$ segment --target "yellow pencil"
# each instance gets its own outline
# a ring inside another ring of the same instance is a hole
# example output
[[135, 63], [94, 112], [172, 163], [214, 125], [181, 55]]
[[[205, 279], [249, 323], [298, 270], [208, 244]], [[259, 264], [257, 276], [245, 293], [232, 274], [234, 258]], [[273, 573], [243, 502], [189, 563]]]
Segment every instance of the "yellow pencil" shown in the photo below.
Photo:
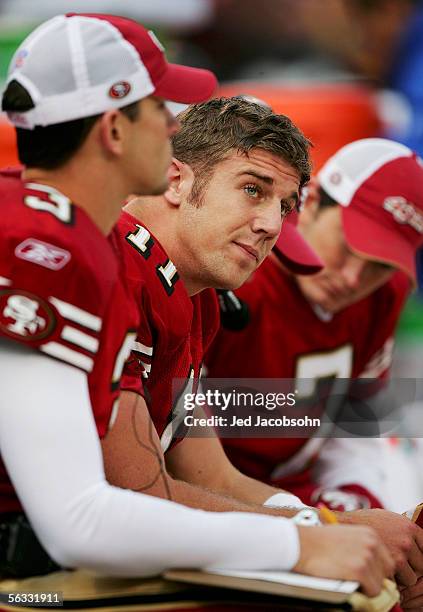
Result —
[[338, 524], [338, 520], [334, 512], [327, 507], [327, 506], [322, 503], [319, 503], [318, 507], [319, 509], [319, 513], [323, 523], [326, 524]]

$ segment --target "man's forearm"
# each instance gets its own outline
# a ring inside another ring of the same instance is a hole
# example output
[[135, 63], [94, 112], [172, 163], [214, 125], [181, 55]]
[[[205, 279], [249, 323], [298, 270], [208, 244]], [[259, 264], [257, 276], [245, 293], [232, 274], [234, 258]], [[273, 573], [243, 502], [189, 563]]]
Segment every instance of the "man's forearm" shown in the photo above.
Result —
[[269, 485], [246, 475], [238, 471], [235, 467], [231, 465], [231, 469], [223, 470], [219, 477], [213, 480], [209, 488], [221, 495], [230, 497], [250, 506], [263, 509], [263, 506], [276, 507], [278, 515], [290, 517], [294, 514], [293, 509], [305, 506], [298, 497], [286, 491]]
[[208, 510], [215, 512], [239, 511], [291, 517], [295, 512], [282, 512], [263, 507], [264, 501], [280, 491], [243, 475], [231, 465], [216, 438], [204, 439], [184, 440], [164, 456], [161, 448], [160, 441], [143, 398], [134, 393], [123, 392], [118, 414], [113, 427], [102, 441], [102, 445], [106, 476], [109, 483], [118, 487], [177, 502], [192, 508]]
[[[275, 506], [298, 507], [301, 503], [297, 497], [285, 492], [286, 496], [280, 500], [282, 490], [261, 482], [242, 473], [230, 462], [223, 449], [221, 443], [211, 430], [208, 437], [187, 437], [165, 454], [166, 468], [175, 480], [183, 484], [188, 483], [204, 490], [211, 491], [224, 499], [230, 498], [253, 508], [255, 512], [259, 511], [263, 512], [263, 504], [276, 495], [279, 495], [277, 500], [271, 499], [271, 504]], [[287, 513], [281, 512], [285, 516], [291, 516], [292, 512]]]
[[[142, 492], [158, 497], [167, 498], [184, 505], [193, 508], [206, 510], [214, 512], [226, 512], [231, 511], [248, 512], [273, 515], [278, 516], [292, 517], [299, 510], [286, 508], [282, 509], [276, 508], [266, 507], [252, 500], [250, 501], [240, 493], [240, 497], [232, 497], [229, 493], [225, 493], [214, 491], [179, 480], [175, 480], [167, 475], [163, 475], [166, 480], [166, 485], [158, 483], [149, 489]], [[278, 490], [262, 485], [270, 490], [268, 497], [278, 492]], [[253, 480], [246, 477], [248, 481]], [[234, 492], [237, 493], [236, 486]]]
[[213, 485], [213, 490], [223, 495], [227, 495], [248, 504], [261, 506], [276, 496], [279, 498], [285, 497], [284, 501], [278, 501], [277, 497], [274, 504], [272, 499], [271, 504], [278, 506], [296, 506], [300, 504], [300, 500], [295, 496], [286, 491], [269, 485], [246, 475], [240, 472], [234, 466], [229, 476], [225, 479], [223, 478], [218, 482]]

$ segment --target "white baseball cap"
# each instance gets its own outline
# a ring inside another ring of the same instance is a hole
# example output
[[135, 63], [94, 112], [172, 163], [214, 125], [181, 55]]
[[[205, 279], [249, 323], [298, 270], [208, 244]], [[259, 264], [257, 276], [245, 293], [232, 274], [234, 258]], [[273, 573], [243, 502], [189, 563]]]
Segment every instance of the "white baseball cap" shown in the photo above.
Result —
[[152, 94], [173, 101], [183, 103], [195, 103], [207, 100], [213, 93], [217, 85], [216, 77], [210, 71], [167, 63], [163, 47], [154, 34], [135, 21], [121, 17], [99, 14], [70, 14], [57, 16], [39, 26], [24, 40], [13, 56], [6, 82], [16, 81], [24, 87], [33, 100], [34, 108], [24, 112], [8, 111], [8, 118], [18, 127], [32, 129], [36, 126], [46, 126], [100, 114], [109, 110], [126, 106]]

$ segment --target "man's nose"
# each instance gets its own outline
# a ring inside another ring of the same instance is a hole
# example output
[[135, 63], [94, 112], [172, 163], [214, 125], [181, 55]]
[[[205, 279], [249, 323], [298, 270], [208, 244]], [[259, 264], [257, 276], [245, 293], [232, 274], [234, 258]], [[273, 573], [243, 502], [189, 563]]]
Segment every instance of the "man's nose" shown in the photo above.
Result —
[[280, 204], [278, 201], [277, 205], [271, 204], [273, 205], [264, 206], [259, 210], [257, 210], [253, 221], [253, 231], [265, 233], [268, 238], [274, 239], [279, 236], [282, 226], [282, 221]]
[[178, 119], [173, 114], [168, 108], [167, 110], [167, 121], [168, 131], [169, 137], [171, 137], [177, 133], [179, 131], [180, 127], [180, 123]]
[[356, 256], [353, 256], [348, 258], [342, 270], [342, 276], [345, 283], [349, 288], [354, 290], [358, 289], [363, 276], [363, 272], [367, 262]]

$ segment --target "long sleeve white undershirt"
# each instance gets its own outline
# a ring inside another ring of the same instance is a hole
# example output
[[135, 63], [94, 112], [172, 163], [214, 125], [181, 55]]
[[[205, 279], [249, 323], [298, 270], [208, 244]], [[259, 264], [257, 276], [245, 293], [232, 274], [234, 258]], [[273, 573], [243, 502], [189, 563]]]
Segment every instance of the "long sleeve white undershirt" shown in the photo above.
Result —
[[11, 343], [0, 342], [1, 403], [0, 408], [0, 450], [9, 474], [26, 513], [43, 545], [52, 557], [62, 566], [92, 569], [107, 575], [133, 576], [152, 575], [173, 567], [260, 569], [291, 569], [299, 558], [299, 542], [297, 529], [292, 522], [282, 518], [240, 513], [214, 513], [191, 509], [175, 503], [111, 486], [105, 479], [101, 450], [90, 404], [86, 375], [77, 369]]
[[384, 464], [384, 440], [377, 438], [333, 438], [325, 441], [320, 451], [317, 462], [313, 468], [313, 479], [324, 488], [336, 488], [345, 485], [357, 484], [366, 488], [384, 504], [389, 500], [389, 493], [386, 489], [386, 478]]

